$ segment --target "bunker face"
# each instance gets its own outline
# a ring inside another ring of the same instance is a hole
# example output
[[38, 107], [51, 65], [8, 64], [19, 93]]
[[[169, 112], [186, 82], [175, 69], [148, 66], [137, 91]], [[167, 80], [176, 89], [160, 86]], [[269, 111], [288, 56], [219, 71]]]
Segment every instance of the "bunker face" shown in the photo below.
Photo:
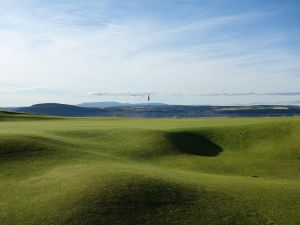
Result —
[[299, 150], [300, 118], [212, 119], [164, 120], [95, 118], [91, 119], [60, 119], [32, 116], [24, 114], [0, 114], [0, 224], [146, 224], [300, 224], [298, 209], [300, 205], [300, 175]]

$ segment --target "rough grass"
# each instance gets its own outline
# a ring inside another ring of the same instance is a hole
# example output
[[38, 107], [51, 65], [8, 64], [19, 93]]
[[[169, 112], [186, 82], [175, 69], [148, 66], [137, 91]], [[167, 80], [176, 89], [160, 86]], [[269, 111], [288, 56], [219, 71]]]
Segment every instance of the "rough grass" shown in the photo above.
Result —
[[224, 118], [202, 119], [131, 119], [97, 118], [86, 119], [78, 118], [55, 118], [21, 114], [0, 113], [0, 224], [73, 224], [213, 224], [281, 224], [295, 225], [300, 223], [300, 162], [300, 117], [280, 118], [251, 118], [236, 119]]

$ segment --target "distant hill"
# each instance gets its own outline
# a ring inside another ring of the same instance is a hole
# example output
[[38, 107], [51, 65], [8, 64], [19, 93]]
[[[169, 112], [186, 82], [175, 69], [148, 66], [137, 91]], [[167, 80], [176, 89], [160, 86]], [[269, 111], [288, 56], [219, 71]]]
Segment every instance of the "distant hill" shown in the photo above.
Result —
[[[76, 106], [91, 108], [99, 108], [116, 107], [141, 107], [148, 106], [148, 103], [138, 103], [134, 104], [130, 103], [121, 103], [112, 101], [108, 101], [106, 102], [87, 102], [79, 104]], [[151, 106], [167, 106], [167, 104], [161, 103], [151, 103]]]
[[52, 103], [47, 103], [43, 104], [38, 104], [28, 107], [24, 107], [12, 109], [10, 111], [57, 116], [89, 117], [120, 117], [141, 118], [145, 118], [149, 117], [154, 118], [166, 118], [177, 117], [181, 118], [188, 117], [190, 118], [195, 117], [244, 117], [267, 116], [289, 116], [300, 115], [300, 106], [267, 106], [263, 105], [255, 106], [197, 106], [175, 105], [151, 104], [149, 108], [147, 104], [135, 104], [123, 105], [113, 104], [116, 106], [108, 106], [109, 104], [105, 107], [83, 107], [71, 105]]
[[105, 111], [100, 109], [92, 108], [88, 108], [80, 107], [72, 105], [53, 103], [47, 103], [43, 104], [38, 104], [27, 107], [18, 108], [13, 111], [38, 114], [42, 114], [56, 116], [78, 116], [87, 117], [101, 115], [101, 116], [105, 116]]

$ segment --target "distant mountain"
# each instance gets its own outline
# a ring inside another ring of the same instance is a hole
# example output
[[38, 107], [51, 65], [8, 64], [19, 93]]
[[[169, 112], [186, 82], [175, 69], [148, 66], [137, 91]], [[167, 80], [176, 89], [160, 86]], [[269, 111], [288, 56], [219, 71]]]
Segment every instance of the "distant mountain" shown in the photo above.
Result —
[[33, 105], [29, 107], [24, 107], [18, 108], [12, 111], [31, 113], [38, 114], [42, 114], [56, 116], [78, 116], [82, 117], [97, 116], [105, 116], [105, 111], [100, 109], [92, 108], [88, 108], [80, 107], [72, 105], [53, 103], [45, 103], [43, 104], [39, 104]]
[[[117, 107], [143, 107], [148, 106], [148, 103], [138, 103], [134, 104], [128, 103], [121, 103], [112, 101], [109, 101], [105, 102], [87, 102], [76, 105], [80, 107], [93, 108], [100, 108]], [[150, 103], [152, 107], [153, 106], [167, 106], [167, 104], [159, 103]]]

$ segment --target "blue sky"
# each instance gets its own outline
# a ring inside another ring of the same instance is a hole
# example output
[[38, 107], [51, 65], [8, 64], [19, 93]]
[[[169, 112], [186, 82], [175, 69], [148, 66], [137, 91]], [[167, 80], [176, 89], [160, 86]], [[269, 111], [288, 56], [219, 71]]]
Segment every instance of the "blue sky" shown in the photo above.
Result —
[[130, 0], [126, 1], [116, 0], [65, 1], [51, 0], [0, 0], [0, 106], [27, 105], [44, 102], [57, 102], [74, 104], [87, 101], [103, 101], [142, 102], [146, 101], [146, 93], [151, 92], [153, 101], [177, 104], [210, 104], [217, 105], [240, 104], [271, 104], [300, 103], [300, 16], [298, 12], [300, 8], [300, 2], [295, 0], [213, 0], [209, 1], [193, 0], [168, 0], [162, 1]]

